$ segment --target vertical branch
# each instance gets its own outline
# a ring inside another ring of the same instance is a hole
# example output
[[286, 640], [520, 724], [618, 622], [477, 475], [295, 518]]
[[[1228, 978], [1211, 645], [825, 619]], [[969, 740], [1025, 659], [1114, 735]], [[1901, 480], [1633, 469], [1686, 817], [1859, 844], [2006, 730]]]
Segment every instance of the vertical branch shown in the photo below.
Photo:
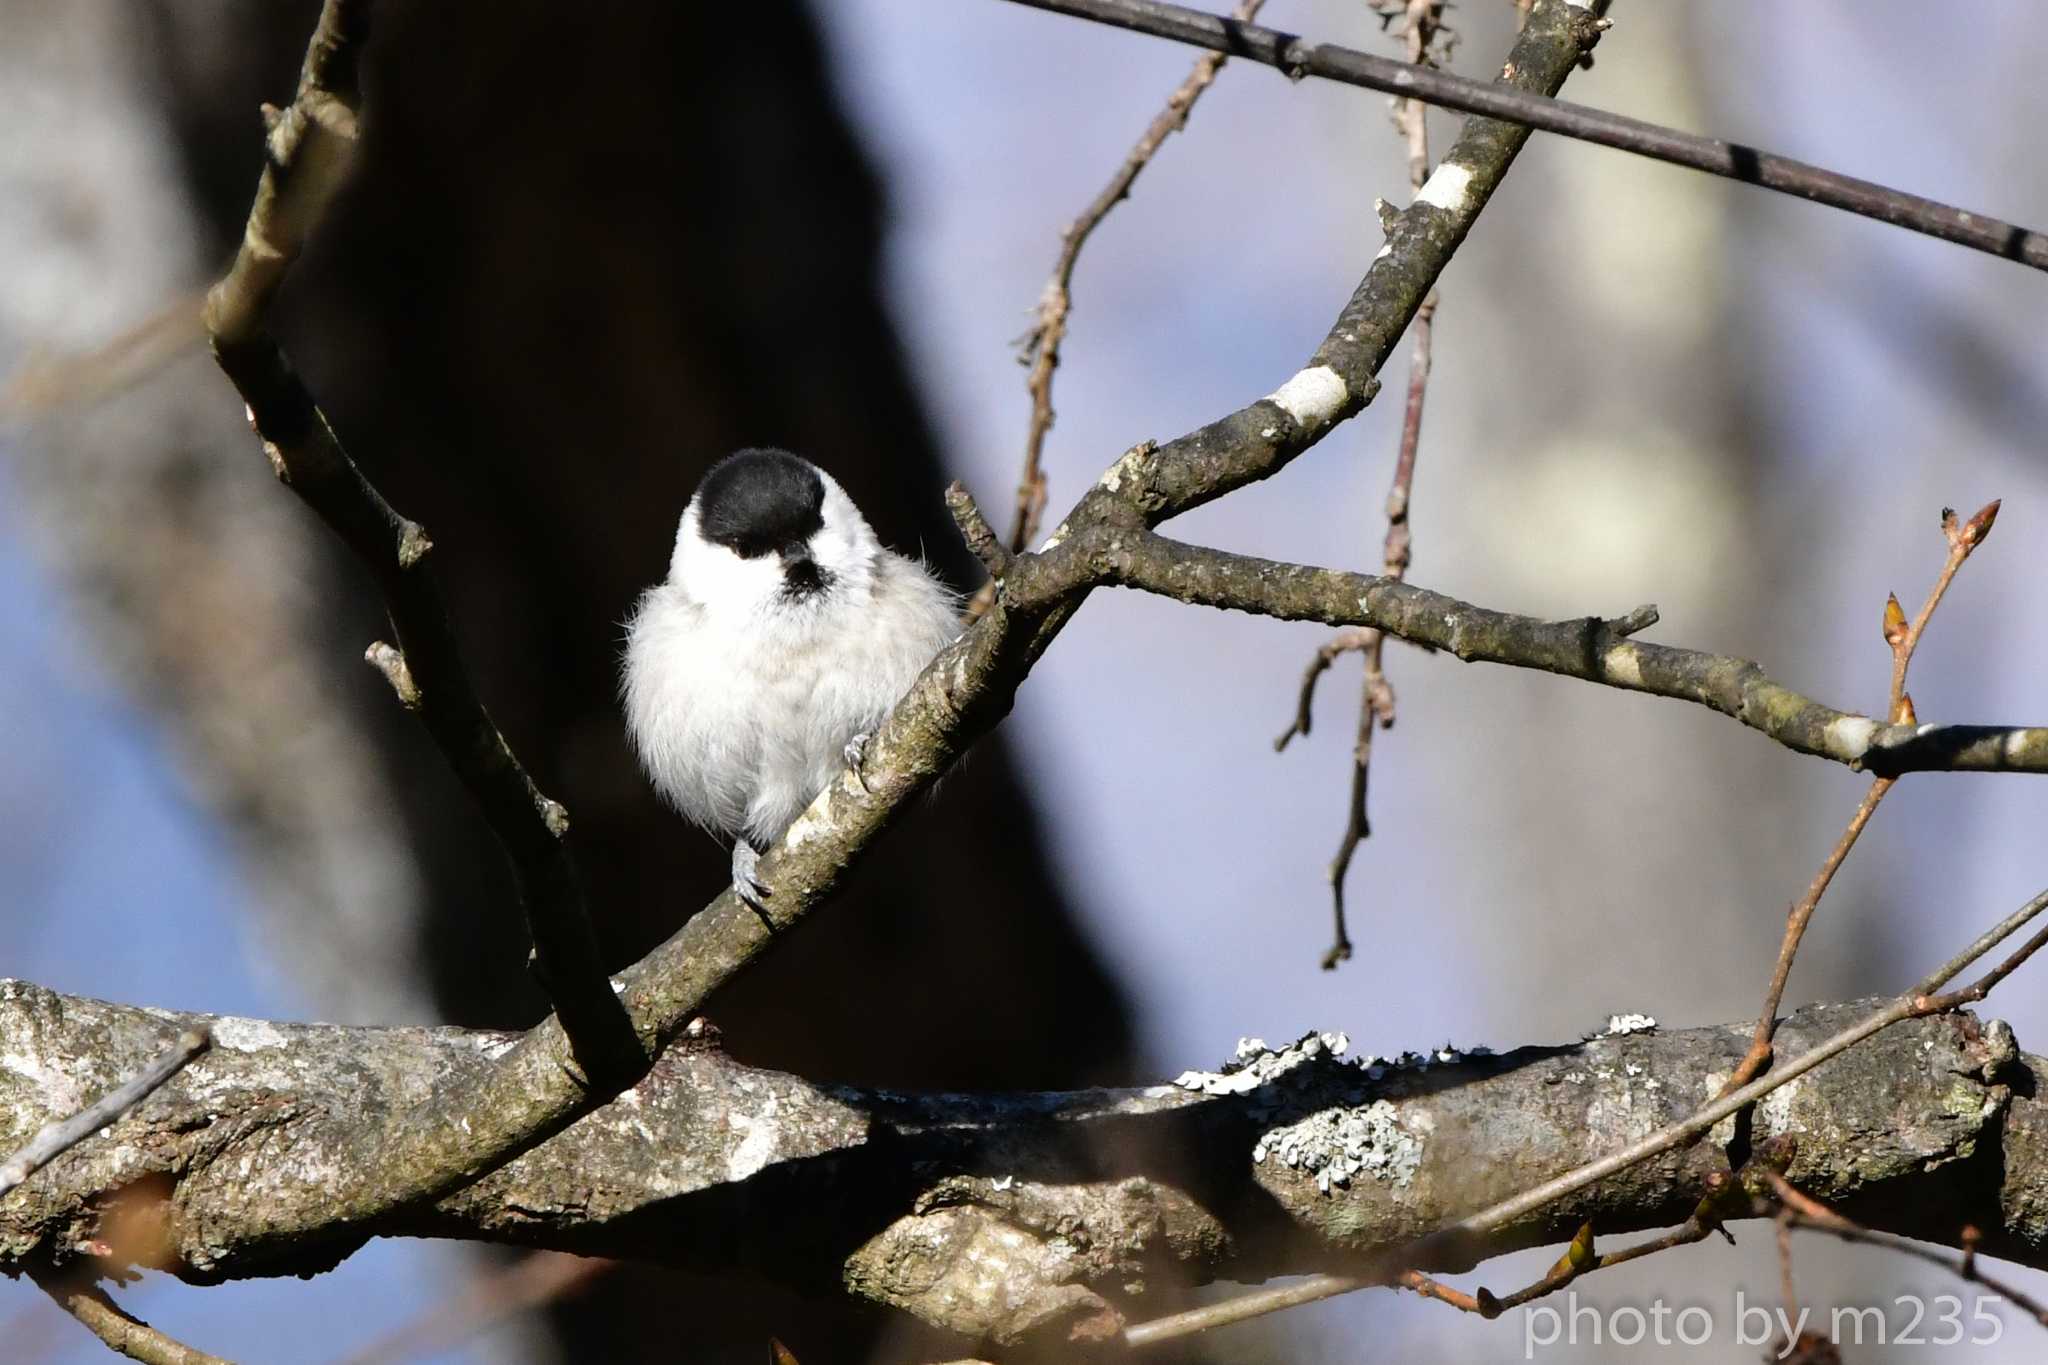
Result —
[[[1320, 963], [1328, 971], [1351, 957], [1345, 894], [1349, 868], [1360, 843], [1370, 836], [1368, 796], [1373, 730], [1391, 728], [1395, 719], [1395, 695], [1384, 669], [1385, 633], [1369, 628], [1340, 632], [1318, 652], [1305, 677], [1295, 723], [1275, 744], [1282, 749], [1294, 733], [1308, 734], [1314, 684], [1337, 654], [1355, 649], [1363, 655], [1364, 670], [1345, 827], [1328, 873], [1333, 909], [1333, 941]], [[1411, 366], [1403, 412], [1403, 426], [1385, 509], [1386, 527], [1381, 549], [1383, 577], [1400, 582], [1412, 560], [1410, 509], [1420, 432], [1430, 370], [1433, 320], [1439, 298], [1433, 288], [1418, 307], [1412, 327]], [[1400, 19], [1407, 61], [1429, 67], [1446, 58], [1455, 38], [1443, 25], [1443, 0], [1377, 0], [1375, 6], [1386, 25]], [[1392, 119], [1406, 146], [1411, 190], [1419, 194], [1430, 174], [1426, 105], [1413, 98], [1395, 99]]]

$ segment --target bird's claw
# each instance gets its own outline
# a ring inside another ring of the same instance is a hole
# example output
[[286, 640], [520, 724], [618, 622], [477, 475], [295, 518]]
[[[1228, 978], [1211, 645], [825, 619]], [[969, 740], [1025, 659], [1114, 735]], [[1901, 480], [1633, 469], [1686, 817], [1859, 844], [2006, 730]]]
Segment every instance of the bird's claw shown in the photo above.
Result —
[[871, 737], [867, 732], [855, 734], [844, 746], [843, 757], [856, 782], [863, 794], [871, 794], [862, 771], [862, 766], [867, 746]]
[[770, 888], [756, 875], [760, 854], [745, 838], [735, 840], [732, 852], [731, 870], [733, 890], [739, 898], [767, 922], [769, 917], [765, 902], [772, 894]]

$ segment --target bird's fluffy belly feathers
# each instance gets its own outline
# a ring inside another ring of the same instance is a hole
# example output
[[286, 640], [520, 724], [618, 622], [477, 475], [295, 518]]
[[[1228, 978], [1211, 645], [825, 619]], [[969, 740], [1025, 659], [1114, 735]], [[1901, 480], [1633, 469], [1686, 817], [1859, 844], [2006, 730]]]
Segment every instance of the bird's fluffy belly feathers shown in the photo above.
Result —
[[[664, 583], [647, 592], [628, 627], [625, 699], [630, 727], [647, 768], [664, 795], [691, 821], [721, 834], [741, 833], [760, 846], [774, 840], [845, 765], [844, 748], [855, 736], [873, 731], [934, 655], [958, 633], [955, 598], [920, 566], [885, 551], [877, 556], [875, 591], [859, 602], [830, 598], [771, 627], [759, 621], [736, 629], [715, 620], [689, 597], [686, 584]], [[875, 619], [876, 599], [891, 603], [890, 620]]]

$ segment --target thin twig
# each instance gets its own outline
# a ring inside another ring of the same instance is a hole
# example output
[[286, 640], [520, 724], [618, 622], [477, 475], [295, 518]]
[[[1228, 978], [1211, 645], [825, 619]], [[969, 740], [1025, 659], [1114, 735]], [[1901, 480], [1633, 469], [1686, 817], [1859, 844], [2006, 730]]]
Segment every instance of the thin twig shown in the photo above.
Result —
[[115, 1352], [148, 1365], [233, 1365], [229, 1360], [187, 1346], [121, 1309], [97, 1285], [72, 1283], [62, 1274], [32, 1272], [32, 1276], [49, 1297]]
[[1962, 1229], [1963, 1254], [1956, 1260], [1905, 1238], [1867, 1228], [1792, 1186], [1781, 1174], [1771, 1176], [1772, 1188], [1785, 1206], [1780, 1215], [1780, 1228], [1825, 1232], [1845, 1242], [1875, 1246], [1937, 1266], [1968, 1282], [1981, 1284], [1995, 1291], [2044, 1326], [2048, 1326], [2048, 1307], [2006, 1282], [1982, 1273], [1974, 1248], [1980, 1237], [1973, 1228]]
[[1516, 91], [1443, 72], [1419, 71], [1398, 62], [1156, 0], [1012, 0], [1025, 5], [1236, 56], [1272, 66], [1295, 78], [1310, 76], [1402, 96], [1636, 154], [1805, 199], [2048, 271], [2048, 234], [1746, 146], [1690, 134], [1589, 107]]
[[353, 461], [264, 322], [270, 301], [346, 173], [355, 136], [356, 60], [369, 32], [366, 0], [325, 0], [292, 106], [271, 113], [266, 160], [240, 249], [229, 271], [208, 293], [203, 315], [216, 359], [246, 402], [248, 416], [277, 475], [323, 518], [378, 577], [398, 644], [373, 646], [368, 656], [424, 724], [507, 852], [525, 909], [540, 982], [552, 999], [585, 1078], [609, 1095], [645, 1072], [648, 1054], [611, 987], [566, 844], [568, 812], [541, 792], [511, 750], [477, 695], [425, 560], [433, 545], [423, 528], [394, 510]]
[[[1036, 306], [1032, 328], [1019, 343], [1019, 360], [1028, 366], [1027, 386], [1031, 407], [1013, 525], [1006, 545], [1012, 553], [1024, 553], [1037, 538], [1049, 492], [1042, 465], [1043, 445], [1056, 417], [1052, 400], [1054, 376], [1072, 305], [1072, 279], [1081, 253], [1090, 236], [1116, 206], [1130, 195], [1136, 180], [1169, 137], [1184, 128], [1194, 106], [1226, 62], [1226, 53], [1211, 53], [1200, 57], [1146, 128], [1106, 186], [1065, 229], [1056, 261]], [[969, 620], [981, 615], [993, 601], [993, 582], [976, 593], [968, 607]], [[1265, 0], [1240, 0], [1233, 11], [1236, 22], [1250, 21], [1261, 9]]]
[[[1304, 679], [1295, 727], [1305, 735], [1315, 683], [1335, 646], [1338, 652], [1354, 643], [1363, 655], [1364, 667], [1344, 829], [1327, 873], [1332, 896], [1333, 938], [1320, 963], [1325, 971], [1352, 957], [1345, 896], [1349, 868], [1360, 843], [1371, 836], [1368, 797], [1374, 729], [1390, 729], [1396, 720], [1395, 693], [1384, 671], [1385, 633], [1371, 629], [1341, 632], [1320, 650]], [[1433, 323], [1439, 296], [1433, 289], [1418, 308], [1412, 330], [1411, 363], [1400, 439], [1385, 510], [1386, 524], [1381, 553], [1384, 578], [1401, 581], [1412, 559], [1410, 512], [1414, 474], [1430, 366]], [[1418, 68], [1435, 66], [1444, 0], [1383, 0], [1377, 7], [1389, 21], [1397, 14], [1405, 19], [1402, 32], [1407, 60]], [[1415, 99], [1396, 99], [1393, 119], [1407, 149], [1411, 192], [1421, 193], [1430, 171], [1426, 106]]]
[[0, 1199], [9, 1193], [42, 1166], [92, 1134], [118, 1120], [161, 1087], [212, 1044], [211, 1031], [203, 1026], [182, 1031], [171, 1047], [133, 1076], [96, 1102], [70, 1116], [46, 1124], [0, 1166]]
[[1883, 798], [1897, 782], [1897, 777], [1881, 776], [1873, 780], [1849, 822], [1800, 899], [1791, 908], [1770, 983], [1754, 1029], [1750, 1047], [1724, 1087], [1724, 1093], [1746, 1084], [1770, 1061], [1777, 1014], [1799, 946], [1817, 905]]
[[[1996, 924], [1893, 1001], [1738, 1090], [1720, 1096], [1682, 1120], [1625, 1147], [1450, 1224], [1381, 1260], [1393, 1267], [1381, 1274], [1317, 1276], [1134, 1326], [1123, 1335], [1127, 1346], [1146, 1345], [1249, 1319], [1327, 1297], [1395, 1282], [1416, 1264], [1469, 1249], [1479, 1238], [1584, 1188], [1692, 1140], [1716, 1124], [1895, 1023], [1951, 1009], [1950, 998], [1932, 994], [2048, 908], [2048, 891], [2044, 891]], [[1984, 980], [1972, 998], [1980, 997], [2048, 939], [2046, 929]]]
[[[1852, 818], [1800, 900], [1791, 908], [1772, 978], [1753, 1033], [1751, 1046], [1725, 1086], [1729, 1091], [1750, 1081], [1770, 1060], [1777, 1013], [1801, 942], [1820, 900], [1876, 810], [1898, 778], [1879, 775], [1868, 788]], [[1895, 595], [1888, 597], [1883, 619], [1883, 633], [1893, 656], [1886, 712], [1893, 723], [1910, 724], [1917, 718], [1906, 688], [1909, 667], [1924, 631], [1962, 564], [1988, 534], [2001, 504], [1994, 499], [1966, 523], [1959, 523], [1952, 509], [1943, 508], [1941, 525], [1949, 548], [1942, 567], [1919, 612], [1908, 624]]]

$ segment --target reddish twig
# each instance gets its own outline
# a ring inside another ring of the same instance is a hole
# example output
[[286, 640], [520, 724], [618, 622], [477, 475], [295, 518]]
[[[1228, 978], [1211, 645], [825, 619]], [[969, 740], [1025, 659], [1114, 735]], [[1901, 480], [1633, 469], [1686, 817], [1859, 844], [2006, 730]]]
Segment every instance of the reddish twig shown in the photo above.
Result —
[[[1796, 954], [1818, 903], [1882, 800], [1897, 782], [1896, 777], [1880, 776], [1873, 781], [1850, 821], [1803, 896], [1790, 908], [1785, 934], [1748, 1051], [1723, 1089], [1724, 1094], [1746, 1084], [1770, 1061], [1777, 1014]], [[2001, 505], [1994, 499], [1966, 522], [1958, 522], [1953, 509], [1943, 508], [1941, 524], [1949, 549], [1937, 579], [1918, 613], [1909, 623], [1895, 595], [1888, 596], [1883, 619], [1883, 634], [1893, 653], [1887, 711], [1891, 724], [1910, 724], [1915, 718], [1913, 704], [1905, 689], [1910, 663], [1927, 626], [1959, 568], [1988, 533]]]
[[1882, 1248], [1935, 1265], [1970, 1283], [1982, 1284], [2005, 1298], [2042, 1325], [2048, 1327], [2048, 1307], [2010, 1284], [1982, 1273], [1975, 1252], [1982, 1235], [1973, 1225], [1963, 1228], [1959, 1238], [1964, 1249], [1957, 1260], [1901, 1237], [1867, 1228], [1792, 1186], [1781, 1174], [1772, 1173], [1769, 1178], [1772, 1190], [1783, 1206], [1779, 1215], [1780, 1235], [1792, 1229], [1824, 1232], [1846, 1242]]
[[[1026, 552], [1037, 537], [1049, 493], [1042, 462], [1044, 443], [1056, 417], [1052, 401], [1053, 380], [1072, 305], [1072, 279], [1082, 250], [1097, 227], [1121, 201], [1129, 196], [1135, 182], [1169, 136], [1184, 128], [1195, 103], [1212, 83], [1227, 59], [1222, 52], [1202, 55], [1143, 132], [1108, 183], [1066, 229], [1055, 264], [1036, 307], [1032, 328], [1019, 342], [1019, 361], [1028, 366], [1027, 389], [1032, 403], [1015, 515], [1007, 547], [1013, 555]], [[984, 613], [993, 602], [993, 582], [977, 592], [967, 608], [970, 621]], [[1251, 21], [1263, 6], [1264, 0], [1239, 0], [1233, 15], [1238, 22]]]
[[[1384, 670], [1385, 633], [1379, 630], [1354, 628], [1338, 632], [1317, 651], [1305, 673], [1293, 725], [1275, 743], [1282, 750], [1295, 733], [1308, 735], [1315, 684], [1338, 655], [1356, 649], [1364, 658], [1364, 672], [1344, 831], [1328, 871], [1332, 899], [1333, 939], [1320, 964], [1328, 971], [1352, 956], [1344, 894], [1348, 872], [1359, 845], [1370, 836], [1368, 797], [1373, 730], [1391, 728], [1395, 719], [1395, 694]], [[1413, 322], [1410, 371], [1400, 440], [1385, 511], [1387, 525], [1382, 544], [1383, 576], [1399, 582], [1413, 558], [1409, 514], [1419, 437], [1430, 368], [1433, 321], [1438, 299], [1433, 289], [1419, 307]], [[1441, 20], [1445, 0], [1376, 0], [1374, 7], [1387, 25], [1401, 18], [1406, 59], [1413, 65], [1433, 68], [1448, 51], [1451, 39]], [[1407, 149], [1411, 190], [1419, 194], [1430, 173], [1425, 104], [1413, 99], [1396, 99], [1392, 117]]]

